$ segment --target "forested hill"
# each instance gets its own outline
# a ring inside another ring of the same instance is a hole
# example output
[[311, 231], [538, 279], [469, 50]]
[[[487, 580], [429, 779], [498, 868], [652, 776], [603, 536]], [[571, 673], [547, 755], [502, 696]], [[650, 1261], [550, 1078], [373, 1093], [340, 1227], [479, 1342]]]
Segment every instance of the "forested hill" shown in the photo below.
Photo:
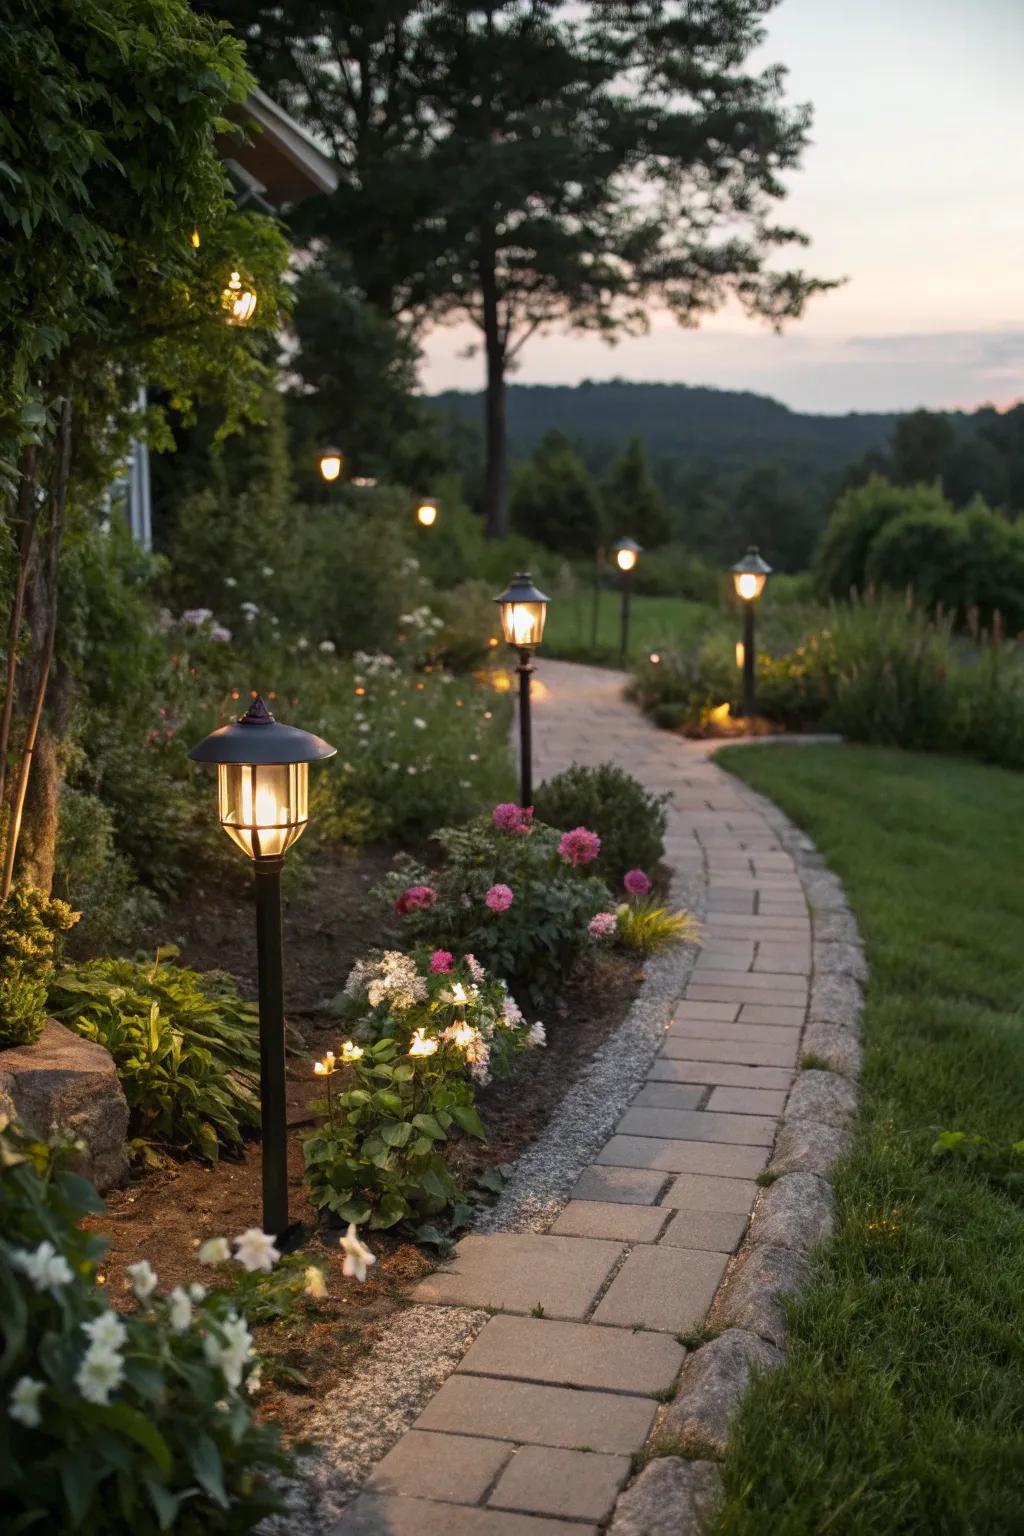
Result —
[[[817, 479], [841, 472], [847, 464], [886, 444], [899, 415], [895, 413], [849, 414], [841, 416], [801, 414], [764, 395], [677, 384], [586, 381], [576, 386], [513, 385], [509, 390], [509, 435], [512, 458], [527, 456], [548, 429], [558, 429], [575, 443], [586, 460], [597, 471], [621, 452], [624, 442], [635, 433], [643, 438], [651, 458], [708, 460], [723, 472], [743, 472], [760, 463], [773, 462], [796, 477]], [[463, 418], [475, 425], [482, 424], [482, 396], [476, 393], [449, 391], [430, 398], [442, 415]]]

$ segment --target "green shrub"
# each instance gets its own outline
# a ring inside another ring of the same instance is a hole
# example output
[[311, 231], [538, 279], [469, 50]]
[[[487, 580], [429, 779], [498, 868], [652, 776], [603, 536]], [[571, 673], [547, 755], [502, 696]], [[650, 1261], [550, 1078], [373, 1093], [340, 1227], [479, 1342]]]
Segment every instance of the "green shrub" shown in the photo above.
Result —
[[[346, 1221], [387, 1228], [403, 1221], [421, 1224], [420, 1236], [434, 1235], [422, 1225], [454, 1207], [460, 1195], [440, 1149], [458, 1131], [483, 1139], [486, 1133], [474, 1106], [476, 1084], [509, 1071], [517, 1051], [543, 1041], [543, 1029], [530, 1029], [504, 984], [493, 979], [470, 957], [457, 961], [451, 953], [407, 955], [390, 950], [378, 958], [358, 961], [337, 1004], [352, 1037], [342, 1045], [340, 1063], [331, 1053], [315, 1067], [328, 1089], [326, 1121], [304, 1144], [307, 1184], [313, 1203]], [[339, 1067], [351, 1085], [334, 1095], [331, 1082]]]
[[615, 765], [608, 762], [593, 768], [575, 765], [543, 783], [536, 791], [533, 804], [540, 820], [559, 829], [583, 825], [596, 831], [601, 840], [601, 851], [593, 870], [617, 889], [626, 871], [637, 867], [651, 871], [663, 857], [667, 816], [665, 807], [670, 795], [649, 793], [636, 778]]
[[60, 934], [69, 930], [79, 917], [65, 902], [48, 898], [41, 890], [16, 886], [0, 906], [0, 1049], [34, 1042], [40, 1035], [45, 1021], [47, 996]]
[[949, 691], [950, 641], [948, 625], [931, 624], [924, 613], [891, 599], [836, 610], [832, 631], [835, 654], [834, 694], [827, 715], [828, 725], [855, 741], [937, 750], [955, 749]]
[[122, 953], [136, 949], [149, 929], [159, 918], [160, 903], [155, 894], [139, 884], [129, 860], [115, 849], [111, 811], [98, 797], [65, 784], [60, 791], [54, 886], [54, 894], [82, 913], [82, 919], [75, 932], [73, 950], [78, 955], [114, 950]]
[[258, 1076], [258, 1016], [255, 1007], [241, 1000], [231, 978], [216, 971], [204, 974], [162, 962], [177, 952], [169, 945], [150, 963], [99, 958], [62, 971], [52, 982], [51, 1005], [56, 1016], [78, 1033], [103, 1045], [111, 1052], [132, 1116], [132, 1129], [143, 1144], [152, 1142], [216, 1160], [221, 1146], [240, 1146], [243, 1128], [259, 1124], [259, 1108], [255, 1093]]
[[[584, 842], [589, 835], [582, 828], [563, 834], [524, 815], [519, 830], [507, 829], [502, 823], [519, 810], [512, 804], [498, 806], [490, 818], [482, 817], [461, 828], [444, 828], [434, 835], [447, 858], [442, 868], [433, 874], [403, 855], [381, 889], [403, 916], [412, 941], [475, 956], [491, 974], [504, 978], [515, 995], [535, 1007], [550, 1006], [588, 948], [588, 922], [595, 913], [608, 907], [611, 900], [607, 885], [590, 871], [599, 850]], [[409, 895], [411, 889], [432, 893], [422, 903]], [[582, 833], [584, 844], [576, 854], [570, 841]]]
[[244, 1388], [257, 1366], [245, 1318], [238, 1317], [230, 1295], [178, 1289], [165, 1299], [155, 1294], [148, 1265], [135, 1273], [139, 1310], [119, 1318], [96, 1282], [96, 1264], [107, 1242], [81, 1225], [83, 1217], [103, 1211], [102, 1203], [85, 1179], [55, 1170], [53, 1152], [8, 1126], [0, 1132], [0, 1327], [5, 1345], [0, 1367], [0, 1482], [7, 1531], [43, 1531], [48, 1536], [154, 1536], [173, 1529], [177, 1536], [240, 1536], [281, 1506], [270, 1479], [288, 1469], [273, 1429], [255, 1422]]

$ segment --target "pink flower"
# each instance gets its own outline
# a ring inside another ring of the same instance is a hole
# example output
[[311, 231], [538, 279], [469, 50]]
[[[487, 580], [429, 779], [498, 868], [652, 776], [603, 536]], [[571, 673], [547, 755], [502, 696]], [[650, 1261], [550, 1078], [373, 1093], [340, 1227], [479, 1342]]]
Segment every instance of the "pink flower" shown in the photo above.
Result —
[[646, 895], [651, 889], [651, 882], [643, 870], [637, 869], [632, 869], [625, 874], [623, 882], [625, 888], [628, 893], [635, 896]]
[[513, 834], [525, 834], [530, 831], [533, 815], [533, 808], [524, 808], [512, 802], [497, 804], [492, 813], [492, 822], [497, 829]]
[[599, 939], [607, 937], [613, 934], [617, 927], [617, 917], [615, 913], [607, 912], [600, 912], [593, 917], [588, 925], [588, 932], [592, 938]]
[[484, 900], [489, 909], [497, 913], [506, 911], [511, 905], [514, 899], [514, 893], [508, 885], [501, 883], [495, 883], [486, 894]]
[[563, 834], [559, 842], [558, 851], [565, 860], [574, 866], [587, 864], [598, 857], [601, 847], [601, 840], [597, 834], [581, 826]]
[[478, 984], [482, 984], [486, 978], [486, 973], [484, 968], [470, 952], [464, 958], [466, 966], [473, 981]]
[[444, 950], [437, 950], [432, 955], [430, 961], [430, 971], [435, 974], [449, 973], [453, 969], [454, 958], [452, 953]]
[[438, 898], [436, 892], [431, 886], [419, 884], [408, 887], [398, 898], [395, 903], [395, 911], [400, 915], [407, 915], [413, 911], [428, 909], [434, 905]]

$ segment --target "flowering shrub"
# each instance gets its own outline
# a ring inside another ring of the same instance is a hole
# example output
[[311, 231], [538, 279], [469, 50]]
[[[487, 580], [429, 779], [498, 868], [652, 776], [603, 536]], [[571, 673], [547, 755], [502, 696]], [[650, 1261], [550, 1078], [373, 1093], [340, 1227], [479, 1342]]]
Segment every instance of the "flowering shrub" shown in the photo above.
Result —
[[623, 886], [630, 895], [641, 896], [648, 894], [652, 887], [652, 882], [643, 870], [637, 869], [630, 869], [623, 878]]
[[[327, 1081], [326, 1121], [305, 1143], [306, 1178], [312, 1201], [345, 1221], [387, 1228], [403, 1220], [423, 1224], [452, 1206], [460, 1196], [441, 1151], [451, 1135], [460, 1132], [483, 1139], [486, 1131], [474, 1106], [475, 1086], [508, 1071], [518, 1050], [544, 1042], [543, 1026], [528, 1026], [505, 984], [489, 976], [471, 954], [457, 961], [449, 951], [411, 955], [392, 950], [355, 964], [337, 1005], [350, 1034], [336, 1058], [331, 1052], [314, 1070]], [[346, 1066], [345, 1089], [334, 1094], [331, 1079]]]
[[203, 973], [162, 963], [177, 952], [168, 945], [149, 963], [107, 959], [89, 961], [59, 973], [53, 981], [50, 1000], [54, 1014], [76, 1032], [105, 1046], [111, 1052], [132, 1116], [132, 1129], [142, 1153], [151, 1142], [192, 1151], [215, 1161], [221, 1145], [240, 1145], [244, 1128], [258, 1123], [258, 1020], [256, 1008], [242, 1000], [231, 978], [217, 972]]
[[663, 856], [667, 795], [653, 795], [628, 773], [609, 762], [593, 768], [576, 765], [541, 784], [536, 793], [536, 814], [551, 826], [591, 828], [600, 840], [600, 848], [593, 871], [615, 886], [632, 866], [653, 869]]
[[172, 1529], [179, 1536], [248, 1532], [280, 1505], [268, 1479], [288, 1469], [273, 1430], [254, 1421], [247, 1399], [259, 1376], [249, 1325], [231, 1295], [194, 1286], [157, 1295], [157, 1277], [146, 1260], [129, 1267], [138, 1310], [120, 1317], [95, 1281], [96, 1264], [106, 1242], [80, 1225], [82, 1217], [103, 1208], [91, 1185], [77, 1176], [56, 1171], [54, 1151], [9, 1126], [0, 1129], [0, 1279], [4, 1349], [0, 1367], [0, 1476], [6, 1529], [150, 1536]]
[[590, 871], [600, 840], [584, 826], [563, 834], [523, 813], [516, 820], [502, 804], [489, 816], [480, 818], [461, 828], [445, 828], [434, 836], [447, 856], [445, 866], [430, 874], [402, 856], [381, 890], [386, 899], [428, 879], [437, 899], [428, 909], [409, 910], [404, 920], [411, 939], [475, 955], [491, 974], [505, 978], [515, 995], [535, 1006], [549, 1005], [588, 947], [588, 925], [595, 912], [612, 904], [607, 886]]

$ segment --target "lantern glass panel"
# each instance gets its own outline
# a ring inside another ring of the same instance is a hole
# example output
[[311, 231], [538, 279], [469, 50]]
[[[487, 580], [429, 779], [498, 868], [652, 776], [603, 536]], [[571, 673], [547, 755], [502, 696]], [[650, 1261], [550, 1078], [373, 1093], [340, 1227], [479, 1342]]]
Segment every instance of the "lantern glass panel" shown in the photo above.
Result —
[[628, 548], [621, 548], [616, 553], [616, 561], [620, 570], [624, 572], [629, 572], [636, 566], [638, 556], [635, 550]]
[[766, 573], [742, 572], [733, 572], [736, 595], [746, 601], [754, 601], [761, 595], [766, 581]]
[[325, 482], [332, 482], [337, 480], [341, 472], [342, 462], [341, 455], [333, 452], [323, 453], [320, 459], [320, 472]]
[[282, 856], [302, 833], [308, 820], [308, 762], [288, 764], [253, 765], [245, 764], [218, 764], [218, 807], [221, 824], [232, 840], [251, 858]]
[[500, 605], [503, 634], [507, 643], [518, 648], [534, 647], [541, 642], [546, 614], [546, 603], [534, 601], [522, 602], [505, 602]]
[[422, 502], [417, 509], [417, 517], [420, 524], [425, 527], [432, 526], [437, 518], [437, 508], [436, 504], [429, 502]]

